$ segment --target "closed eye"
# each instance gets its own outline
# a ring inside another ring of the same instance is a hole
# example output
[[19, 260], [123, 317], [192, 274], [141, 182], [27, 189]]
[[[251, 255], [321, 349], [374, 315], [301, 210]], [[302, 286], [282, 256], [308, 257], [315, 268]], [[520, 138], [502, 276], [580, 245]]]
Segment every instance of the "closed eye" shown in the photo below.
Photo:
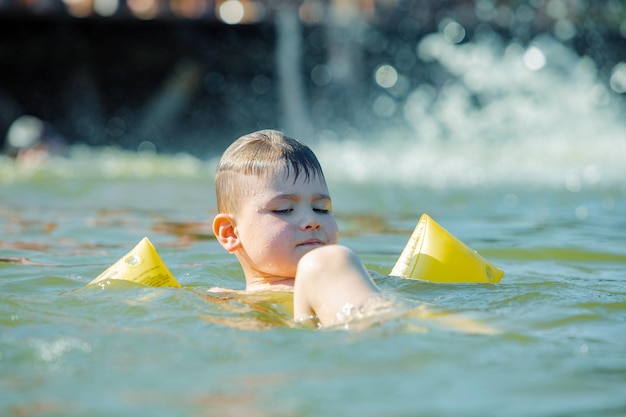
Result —
[[331, 211], [327, 209], [323, 209], [315, 208], [312, 210], [317, 213], [324, 214], [329, 214]]

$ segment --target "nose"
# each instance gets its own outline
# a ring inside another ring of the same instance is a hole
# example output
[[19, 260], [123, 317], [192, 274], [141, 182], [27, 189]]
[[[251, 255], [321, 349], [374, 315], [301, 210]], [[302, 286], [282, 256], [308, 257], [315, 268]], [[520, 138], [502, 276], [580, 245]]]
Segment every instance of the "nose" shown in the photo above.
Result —
[[321, 223], [315, 214], [316, 213], [307, 212], [309, 213], [305, 214], [302, 220], [302, 228], [305, 230], [316, 230], [321, 228]]
[[319, 221], [314, 221], [316, 222], [309, 223], [306, 227], [307, 230], [311, 229], [316, 230], [320, 229], [321, 227], [321, 225]]

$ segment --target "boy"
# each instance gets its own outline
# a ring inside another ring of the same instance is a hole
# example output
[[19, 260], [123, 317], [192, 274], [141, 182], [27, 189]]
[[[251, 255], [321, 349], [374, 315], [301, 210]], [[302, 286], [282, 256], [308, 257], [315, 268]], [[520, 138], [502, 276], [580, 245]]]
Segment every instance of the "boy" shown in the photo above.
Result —
[[215, 181], [218, 207], [218, 212], [213, 222], [213, 230], [218, 241], [229, 253], [233, 253], [241, 264], [246, 280], [246, 292], [294, 289], [294, 318], [301, 321], [315, 316], [322, 326], [332, 325], [341, 320], [342, 316], [364, 307], [369, 300], [379, 297], [380, 293], [362, 264], [352, 251], [338, 244], [338, 227], [332, 212], [331, 200], [322, 169], [314, 153], [305, 145], [274, 130], [263, 130], [243, 136], [232, 143], [222, 156], [218, 165]]

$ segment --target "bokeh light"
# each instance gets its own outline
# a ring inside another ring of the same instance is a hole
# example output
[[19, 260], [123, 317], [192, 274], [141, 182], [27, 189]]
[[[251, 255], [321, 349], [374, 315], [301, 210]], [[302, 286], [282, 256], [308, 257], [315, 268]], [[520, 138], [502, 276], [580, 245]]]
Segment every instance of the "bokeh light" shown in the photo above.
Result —
[[219, 16], [222, 21], [226, 23], [231, 25], [238, 24], [242, 21], [244, 17], [245, 11], [243, 4], [238, 0], [228, 0], [219, 5]]
[[374, 78], [378, 85], [384, 88], [390, 88], [394, 86], [398, 80], [398, 74], [396, 70], [393, 66], [385, 64], [380, 66], [376, 69]]
[[543, 52], [539, 48], [535, 47], [531, 47], [523, 54], [523, 61], [525, 65], [528, 69], [532, 71], [536, 71], [542, 69], [546, 64], [546, 58]]
[[94, 0], [93, 7], [95, 12], [99, 15], [105, 17], [113, 16], [118, 9], [119, 5], [119, 0]]
[[626, 62], [621, 62], [614, 67], [611, 74], [610, 83], [611, 88], [616, 92], [621, 94], [626, 92]]
[[93, 4], [92, 0], [63, 0], [67, 8], [69, 14], [75, 17], [84, 17], [89, 16], [92, 12], [93, 8]]
[[157, 0], [127, 0], [126, 2], [128, 7], [137, 18], [146, 20], [151, 19], [157, 16], [159, 10]]
[[466, 33], [465, 28], [457, 22], [447, 19], [442, 22], [443, 24], [443, 35], [445, 39], [449, 42], [453, 44], [457, 44], [463, 41], [465, 37]]

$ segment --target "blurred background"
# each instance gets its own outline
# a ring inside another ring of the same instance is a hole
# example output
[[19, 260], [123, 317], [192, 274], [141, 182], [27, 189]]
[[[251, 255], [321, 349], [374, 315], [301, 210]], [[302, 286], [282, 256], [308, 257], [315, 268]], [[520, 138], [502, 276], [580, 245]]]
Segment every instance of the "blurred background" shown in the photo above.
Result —
[[[483, 111], [508, 90], [524, 91], [527, 96], [552, 88], [528, 79], [506, 87], [469, 70], [496, 68], [496, 57], [517, 56], [527, 72], [538, 72], [551, 65], [565, 83], [578, 83], [581, 65], [594, 75], [586, 93], [595, 108], [611, 109], [619, 120], [626, 90], [626, 3], [622, 0], [593, 1], [585, 0], [211, 0], [0, 0], [0, 144], [7, 152], [38, 140], [167, 152], [188, 152], [202, 157], [214, 154], [239, 135], [261, 128], [280, 128], [290, 135], [307, 140], [371, 140], [394, 133], [424, 139], [455, 134], [450, 113]], [[446, 106], [446, 112], [434, 112], [439, 102], [461, 88], [464, 102]], [[488, 45], [488, 56], [476, 49], [461, 54], [463, 45]], [[505, 110], [514, 113], [519, 106], [508, 101]]]

